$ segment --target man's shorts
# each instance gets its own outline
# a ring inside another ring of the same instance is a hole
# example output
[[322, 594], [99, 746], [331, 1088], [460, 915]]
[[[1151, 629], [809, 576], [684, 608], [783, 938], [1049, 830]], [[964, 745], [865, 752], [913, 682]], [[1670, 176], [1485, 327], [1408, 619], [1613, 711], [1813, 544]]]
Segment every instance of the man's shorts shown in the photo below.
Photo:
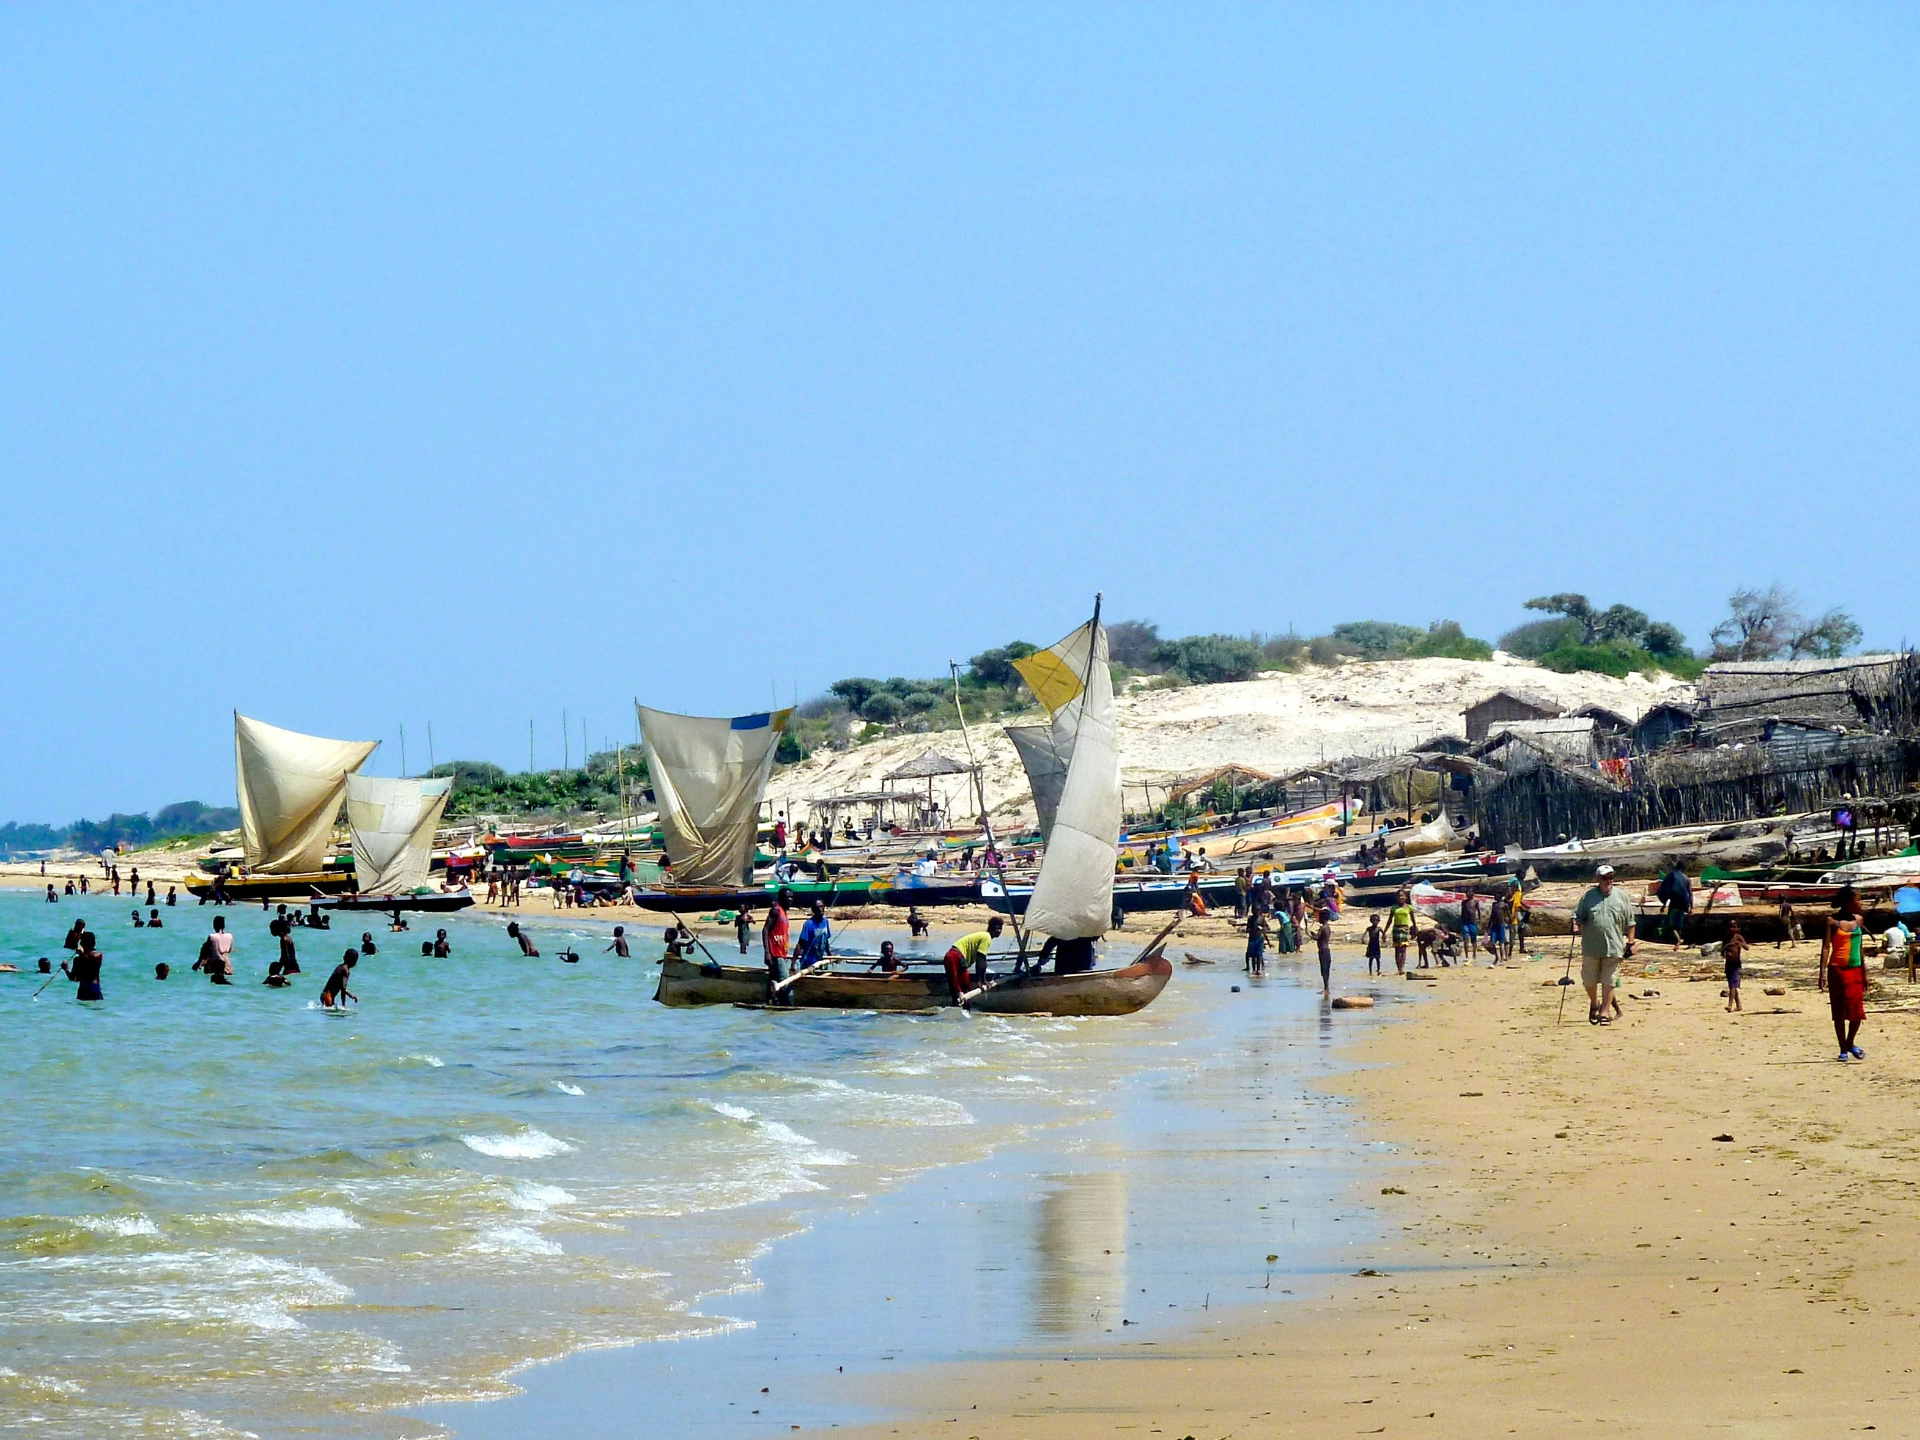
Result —
[[1612, 987], [1616, 984], [1618, 972], [1622, 962], [1622, 957], [1602, 957], [1582, 956], [1582, 983], [1586, 986], [1597, 986]]

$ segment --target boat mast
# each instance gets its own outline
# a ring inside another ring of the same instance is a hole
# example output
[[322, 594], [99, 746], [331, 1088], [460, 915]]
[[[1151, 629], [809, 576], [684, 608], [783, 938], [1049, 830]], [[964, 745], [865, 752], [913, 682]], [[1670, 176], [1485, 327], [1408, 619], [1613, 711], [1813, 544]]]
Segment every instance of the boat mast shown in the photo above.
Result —
[[990, 852], [995, 855], [995, 867], [1007, 905], [1008, 915], [1016, 936], [1019, 957], [1024, 960], [1026, 939], [1008, 884], [1004, 864], [993, 831], [990, 813], [984, 794], [984, 774], [979, 765], [965, 718], [961, 698], [957, 662], [949, 660], [955, 693], [956, 712], [960, 722], [979, 793], [981, 808], [981, 819], [986, 835]]

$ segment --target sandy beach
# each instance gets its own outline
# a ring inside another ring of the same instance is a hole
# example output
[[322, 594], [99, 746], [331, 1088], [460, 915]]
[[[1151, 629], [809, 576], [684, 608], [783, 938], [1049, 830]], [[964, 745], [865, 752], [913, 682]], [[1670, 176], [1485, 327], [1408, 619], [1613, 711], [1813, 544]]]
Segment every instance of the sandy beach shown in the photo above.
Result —
[[1329, 1082], [1356, 1105], [1366, 1129], [1419, 1157], [1411, 1173], [1358, 1181], [1351, 1203], [1379, 1213], [1392, 1237], [1354, 1274], [1286, 1304], [1218, 1310], [1174, 1340], [1107, 1344], [1073, 1356], [933, 1368], [872, 1388], [861, 1398], [897, 1408], [899, 1417], [852, 1434], [936, 1437], [1232, 1436], [1705, 1434], [1792, 1436], [1859, 1430], [1916, 1434], [1915, 1319], [1907, 1245], [1920, 1211], [1911, 1169], [1920, 1139], [1910, 1100], [1920, 1068], [1904, 975], [1875, 973], [1863, 1063], [1836, 1064], [1824, 997], [1813, 990], [1814, 945], [1758, 952], [1749, 968], [1745, 1015], [1727, 1015], [1713, 968], [1660, 953], [1633, 981], [1620, 1024], [1588, 1027], [1577, 990], [1557, 1025], [1559, 956], [1509, 968], [1439, 970], [1403, 1022], [1366, 1032], [1366, 1068]]

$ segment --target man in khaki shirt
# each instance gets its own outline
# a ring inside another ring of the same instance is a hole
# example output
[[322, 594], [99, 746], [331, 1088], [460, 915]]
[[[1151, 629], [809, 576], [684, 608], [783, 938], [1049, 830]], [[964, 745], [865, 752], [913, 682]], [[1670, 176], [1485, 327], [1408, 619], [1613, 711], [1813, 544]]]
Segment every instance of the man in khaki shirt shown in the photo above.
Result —
[[1633, 953], [1635, 908], [1624, 892], [1616, 889], [1614, 868], [1604, 864], [1597, 869], [1595, 886], [1583, 895], [1574, 912], [1575, 930], [1582, 942], [1582, 980], [1590, 1002], [1589, 1024], [1603, 1025], [1612, 1023], [1609, 1011], [1621, 962]]

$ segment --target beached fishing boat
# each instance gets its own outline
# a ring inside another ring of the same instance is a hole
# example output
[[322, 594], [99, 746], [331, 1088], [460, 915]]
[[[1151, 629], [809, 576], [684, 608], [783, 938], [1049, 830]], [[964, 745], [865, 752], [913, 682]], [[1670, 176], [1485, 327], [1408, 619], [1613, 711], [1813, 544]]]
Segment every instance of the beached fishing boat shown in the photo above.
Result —
[[[1112, 911], [1121, 915], [1148, 912], [1171, 912], [1182, 908], [1189, 890], [1187, 877], [1160, 877], [1146, 880], [1114, 879], [1111, 891]], [[980, 882], [981, 899], [993, 909], [1004, 914], [1027, 915], [1036, 886], [1032, 884], [1005, 884], [990, 876]], [[1201, 875], [1198, 889], [1209, 909], [1222, 904], [1231, 907], [1235, 896], [1234, 875], [1214, 872]], [[1320, 877], [1316, 871], [1312, 877], [1316, 882]]]
[[353, 878], [325, 864], [348, 781], [378, 746], [378, 742], [345, 741], [300, 734], [235, 713], [236, 773], [243, 843], [244, 873], [186, 879], [186, 888], [197, 897], [209, 897], [217, 886], [235, 900], [286, 898], [302, 899], [351, 889]]
[[[1105, 636], [1096, 602], [1095, 616], [1056, 645], [1015, 663], [1052, 718], [1051, 750], [1067, 768], [1038, 878], [1025, 897], [1030, 926], [1009, 971], [959, 996], [958, 1003], [982, 1013], [1086, 1016], [1131, 1014], [1156, 999], [1173, 973], [1162, 949], [1171, 925], [1126, 966], [1105, 969], [1072, 967], [1069, 956], [1091, 965], [1093, 943], [1106, 933], [1113, 912], [1114, 870], [1121, 804], [1116, 722]], [[793, 976], [780, 987], [795, 1008], [918, 1010], [955, 1002], [944, 974], [850, 972], [830, 960]], [[665, 1005], [762, 1004], [777, 998], [765, 970], [675, 958], [664, 961], [655, 999]], [[1034, 931], [1051, 936], [1061, 958], [1050, 973], [1027, 951]]]

